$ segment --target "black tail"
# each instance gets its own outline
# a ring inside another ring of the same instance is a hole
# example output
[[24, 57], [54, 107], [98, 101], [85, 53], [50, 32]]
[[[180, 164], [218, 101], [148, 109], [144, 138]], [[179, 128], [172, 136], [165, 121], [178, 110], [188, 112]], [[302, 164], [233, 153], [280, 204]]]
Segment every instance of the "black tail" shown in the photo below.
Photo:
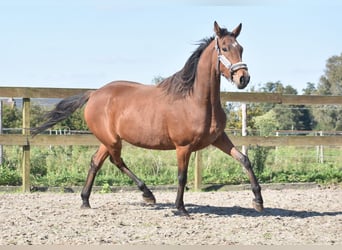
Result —
[[81, 108], [88, 100], [92, 91], [87, 91], [87, 92], [77, 95], [66, 98], [59, 102], [54, 109], [50, 111], [44, 115], [44, 119], [47, 121], [38, 127], [34, 128], [31, 129], [31, 131], [32, 137], [38, 134], [51, 127], [59, 122], [64, 120], [67, 118], [79, 108]]

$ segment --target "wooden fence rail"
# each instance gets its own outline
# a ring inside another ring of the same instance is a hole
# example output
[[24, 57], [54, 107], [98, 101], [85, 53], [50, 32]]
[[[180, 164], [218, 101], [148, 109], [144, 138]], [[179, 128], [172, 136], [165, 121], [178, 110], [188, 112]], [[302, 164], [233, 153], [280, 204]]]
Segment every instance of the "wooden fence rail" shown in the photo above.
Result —
[[[29, 173], [30, 175], [30, 147], [42, 145], [99, 145], [98, 141], [92, 134], [74, 135], [38, 135], [32, 138], [29, 133], [30, 123], [30, 98], [63, 98], [82, 93], [91, 89], [39, 88], [11, 87], [0, 87], [0, 97], [10, 97], [23, 98], [23, 131], [22, 135], [14, 134], [0, 134], [0, 145], [18, 145], [22, 147], [23, 191], [27, 193], [30, 189]], [[262, 103], [319, 105], [333, 104], [338, 105], [342, 105], [342, 96], [285, 95], [278, 93], [257, 93], [235, 92], [221, 92], [221, 103], [232, 102], [253, 103], [257, 102]], [[243, 145], [276, 146], [314, 146], [319, 145], [342, 146], [342, 137], [293, 136], [271, 136], [267, 137], [257, 136], [247, 136], [243, 137], [229, 135], [234, 144], [238, 146]], [[201, 159], [200, 152], [196, 153], [195, 168], [195, 189], [199, 189], [201, 184]]]

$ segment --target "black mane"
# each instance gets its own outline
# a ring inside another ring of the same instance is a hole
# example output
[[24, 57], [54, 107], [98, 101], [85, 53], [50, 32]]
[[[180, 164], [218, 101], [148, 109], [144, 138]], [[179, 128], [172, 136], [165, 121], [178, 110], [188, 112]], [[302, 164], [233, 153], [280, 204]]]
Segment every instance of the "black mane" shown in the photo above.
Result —
[[202, 53], [209, 44], [215, 37], [206, 38], [201, 40], [198, 47], [189, 58], [182, 69], [171, 76], [165, 79], [157, 85], [162, 88], [163, 88], [166, 93], [169, 94], [185, 96], [189, 94], [192, 91], [196, 74], [198, 62]]
[[[212, 37], [203, 39], [198, 42], [198, 47], [189, 58], [182, 69], [171, 76], [165, 79], [158, 84], [158, 87], [162, 88], [167, 94], [178, 95], [185, 97], [192, 92], [195, 78], [196, 76], [197, 67], [200, 57], [202, 53], [207, 47], [215, 38], [213, 35]], [[220, 37], [230, 35], [234, 35], [228, 30], [224, 28], [220, 30]]]

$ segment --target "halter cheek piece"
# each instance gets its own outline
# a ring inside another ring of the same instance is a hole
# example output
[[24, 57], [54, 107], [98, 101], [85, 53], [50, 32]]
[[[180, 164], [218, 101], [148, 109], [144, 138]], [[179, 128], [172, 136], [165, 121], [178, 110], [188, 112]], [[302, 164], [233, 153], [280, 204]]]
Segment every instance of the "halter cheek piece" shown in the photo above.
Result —
[[240, 62], [233, 64], [222, 54], [218, 44], [218, 38], [216, 35], [215, 40], [216, 41], [215, 48], [216, 52], [217, 50], [218, 56], [217, 65], [216, 67], [219, 72], [219, 65], [220, 61], [230, 72], [230, 74], [231, 80], [232, 80], [234, 73], [240, 69], [243, 69], [248, 70], [247, 64], [243, 62]]

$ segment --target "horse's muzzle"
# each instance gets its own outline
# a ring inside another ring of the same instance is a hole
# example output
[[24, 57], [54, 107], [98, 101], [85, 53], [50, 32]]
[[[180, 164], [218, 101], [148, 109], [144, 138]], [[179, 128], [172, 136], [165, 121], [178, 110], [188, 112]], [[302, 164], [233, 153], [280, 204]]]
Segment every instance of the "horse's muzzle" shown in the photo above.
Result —
[[240, 80], [238, 86], [237, 84], [238, 89], [244, 89], [248, 84], [250, 80], [250, 77], [248, 73], [247, 72], [239, 78], [241, 79]]
[[234, 64], [233, 63], [230, 67], [230, 70], [231, 80], [237, 84], [238, 89], [242, 89], [245, 88], [248, 84], [250, 80], [250, 76], [249, 76], [247, 64], [243, 62], [239, 62]]

